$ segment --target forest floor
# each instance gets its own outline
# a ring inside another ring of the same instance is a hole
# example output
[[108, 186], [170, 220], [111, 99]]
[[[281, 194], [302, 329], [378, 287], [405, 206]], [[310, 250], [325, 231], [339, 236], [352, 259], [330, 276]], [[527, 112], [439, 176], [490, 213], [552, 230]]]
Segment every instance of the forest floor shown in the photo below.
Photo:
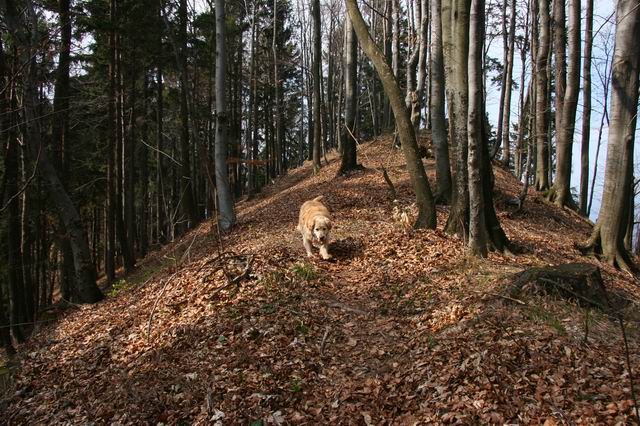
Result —
[[[496, 167], [496, 205], [501, 222], [518, 255], [492, 254], [485, 260], [467, 258], [463, 241], [442, 232], [449, 208], [438, 206], [438, 230], [407, 230], [392, 210], [413, 211], [411, 189], [401, 152], [386, 137], [360, 146], [359, 159], [367, 169], [347, 177], [335, 177], [339, 162], [335, 154], [315, 177], [309, 163], [279, 179], [255, 199], [237, 204], [238, 226], [220, 242], [210, 221], [140, 262], [136, 273], [120, 283], [107, 300], [97, 305], [70, 308], [54, 323], [43, 327], [20, 349], [20, 365], [0, 423], [17, 424], [329, 424], [431, 424], [435, 423], [634, 424], [633, 401], [620, 324], [602, 313], [553, 296], [532, 292], [508, 297], [514, 275], [530, 266], [555, 265], [572, 261], [598, 263], [608, 290], [626, 298], [625, 325], [637, 394], [640, 390], [640, 340], [638, 310], [640, 290], [629, 276], [581, 255], [573, 246], [589, 236], [590, 224], [571, 212], [555, 208], [532, 191], [518, 214], [505, 201], [521, 191], [518, 182], [506, 172]], [[306, 258], [296, 226], [300, 204], [323, 193], [334, 214], [332, 262]], [[377, 167], [385, 166], [398, 190], [398, 203], [390, 203], [387, 187]], [[424, 160], [433, 183], [433, 160]], [[242, 274], [247, 263], [252, 264], [249, 273]]]

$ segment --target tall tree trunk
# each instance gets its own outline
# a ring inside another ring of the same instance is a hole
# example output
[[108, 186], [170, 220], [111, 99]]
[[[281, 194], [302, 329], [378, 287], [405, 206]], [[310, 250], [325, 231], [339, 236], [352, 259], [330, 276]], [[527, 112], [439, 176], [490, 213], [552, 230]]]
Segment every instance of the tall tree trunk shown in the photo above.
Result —
[[[496, 142], [492, 154], [492, 159], [496, 155], [502, 145], [503, 136], [504, 116], [505, 99], [507, 90], [507, 72], [509, 60], [509, 49], [507, 27], [507, 10], [508, 0], [503, 0], [502, 9], [501, 29], [503, 41], [503, 70], [499, 103], [498, 120], [496, 136]], [[508, 128], [508, 123], [506, 125]]]
[[274, 80], [274, 99], [275, 129], [275, 176], [283, 175], [282, 158], [283, 133], [282, 122], [282, 117], [280, 95], [280, 78], [278, 64], [278, 58], [277, 54], [278, 50], [277, 41], [277, 0], [273, 0], [273, 31], [272, 44]]
[[104, 297], [96, 284], [96, 275], [85, 233], [79, 213], [62, 184], [42, 143], [40, 121], [37, 111], [38, 100], [37, 85], [37, 66], [34, 51], [39, 42], [39, 37], [36, 31], [29, 33], [27, 28], [37, 29], [38, 25], [38, 18], [31, 0], [27, 1], [26, 15], [30, 21], [30, 25], [22, 21], [13, 0], [6, 0], [3, 5], [6, 24], [20, 49], [22, 63], [27, 65], [24, 87], [25, 92], [23, 97], [26, 134], [25, 138], [28, 151], [34, 162], [38, 162], [38, 171], [41, 176], [48, 184], [48, 190], [69, 233], [73, 252], [76, 275], [76, 282], [79, 301], [83, 303], [92, 303], [100, 300]]
[[[390, 67], [392, 66], [392, 49], [393, 27], [393, 8], [392, 4], [394, 0], [384, 1], [385, 9], [384, 14], [385, 14], [383, 38], [384, 42], [384, 52], [385, 60]], [[391, 109], [389, 100], [387, 94], [384, 94], [383, 103], [383, 123], [384, 129], [388, 130], [391, 129]]]
[[[566, 93], [566, 76], [567, 72], [566, 57], [566, 19], [565, 0], [553, 0], [552, 36], [553, 34], [552, 50], [548, 53], [555, 56], [555, 115], [555, 124], [556, 136], [560, 132], [563, 126], [562, 121], [563, 114], [564, 100]], [[549, 162], [550, 170], [553, 163]], [[549, 139], [550, 144], [552, 139]], [[551, 85], [551, 78], [549, 82]]]
[[468, 250], [471, 255], [485, 257], [488, 253], [488, 237], [484, 223], [485, 201], [483, 195], [481, 170], [483, 137], [482, 132], [482, 122], [484, 118], [481, 113], [483, 100], [482, 79], [482, 46], [484, 7], [484, 0], [472, 0], [470, 13], [469, 32], [469, 56], [468, 60], [469, 80], [468, 133], [468, 157], [469, 191], [469, 233]]
[[633, 189], [632, 173], [633, 167], [635, 132], [637, 119], [639, 63], [640, 55], [640, 9], [636, 0], [618, 0], [616, 8], [616, 26], [615, 47], [613, 63], [612, 84], [613, 88], [603, 198], [598, 219], [592, 235], [585, 248], [590, 248], [602, 253], [602, 257], [609, 263], [626, 270], [636, 270], [624, 245], [624, 238], [627, 230], [631, 196]]
[[180, 62], [180, 109], [181, 129], [180, 136], [181, 158], [181, 177], [180, 181], [183, 212], [188, 219], [188, 228], [193, 227], [199, 220], [194, 197], [194, 177], [191, 170], [190, 151], [188, 98], [189, 82], [187, 74], [187, 27], [188, 21], [187, 4], [187, 0], [180, 0], [179, 5], [178, 12], [180, 24], [178, 37], [180, 46], [180, 53], [177, 58]]
[[256, 25], [256, 1], [253, 5], [251, 25], [251, 41], [249, 65], [249, 95], [247, 108], [248, 114], [248, 121], [247, 130], [245, 134], [247, 142], [247, 156], [250, 161], [248, 168], [247, 196], [250, 200], [254, 196], [256, 189], [256, 183], [255, 179], [256, 171], [254, 160], [257, 160], [255, 152], [257, 151], [256, 131], [257, 125], [257, 102], [255, 101], [256, 81], [255, 61]]
[[432, 129], [432, 139], [435, 153], [436, 169], [436, 198], [448, 204], [451, 200], [452, 190], [452, 182], [445, 114], [445, 83], [442, 31], [441, 0], [431, 0], [430, 4], [431, 10], [431, 43], [430, 66], [431, 73], [430, 80], [431, 89], [430, 108], [430, 114]]
[[382, 54], [371, 37], [367, 25], [361, 15], [355, 0], [345, 0], [348, 12], [362, 49], [372, 62], [383, 84], [384, 89], [388, 96], [393, 110], [402, 147], [416, 197], [419, 212], [415, 227], [435, 228], [436, 224], [435, 206], [427, 177], [421, 160], [418, 154], [417, 142], [414, 128], [411, 122], [404, 104], [401, 93], [394, 75]]
[[[53, 106], [54, 110], [54, 117], [52, 121], [53, 162], [64, 186], [68, 174], [70, 161], [69, 156], [71, 152], [68, 146], [68, 141], [69, 123], [68, 125], [70, 88], [69, 81], [71, 40], [72, 36], [72, 27], [70, 13], [70, 0], [58, 0], [61, 42], [56, 74], [55, 91]], [[60, 288], [64, 299], [69, 300], [73, 299], [72, 291], [75, 286], [74, 277], [73, 254], [64, 224], [59, 223], [59, 235], [57, 239], [63, 258], [60, 269]]]
[[[421, 118], [421, 112], [425, 104], [428, 104], [430, 97], [425, 95], [428, 90], [425, 90], [426, 78], [427, 56], [429, 42], [428, 38], [429, 32], [429, 4], [428, 0], [418, 0], [420, 13], [418, 42], [419, 48], [417, 69], [416, 102], [412, 102], [412, 110], [411, 117], [414, 127], [418, 130], [420, 126]], [[440, 41], [440, 49], [442, 49], [442, 45]]]
[[[141, 195], [142, 201], [140, 205], [140, 225], [139, 229], [140, 241], [140, 256], [143, 257], [147, 254], [149, 239], [149, 221], [151, 200], [149, 194], [149, 181], [148, 158], [149, 154], [147, 145], [141, 143], [139, 160], [140, 164], [140, 171]], [[146, 68], [144, 71], [143, 88], [142, 129], [141, 127], [142, 140], [147, 142], [149, 134], [148, 122], [149, 114], [149, 108], [148, 103], [149, 99], [148, 86], [148, 72]]]
[[[450, 142], [455, 146], [456, 164], [452, 202], [452, 207], [445, 228], [447, 232], [465, 236], [468, 232], [467, 226], [469, 218], [468, 170], [467, 166], [468, 154], [467, 123], [468, 100], [469, 96], [468, 90], [469, 12], [470, 0], [459, 1], [444, 0], [449, 3], [447, 14], [443, 3], [443, 29], [448, 28], [451, 34], [444, 39], [450, 39], [450, 53], [445, 52], [445, 62], [448, 59], [451, 79], [445, 79], [450, 97], [449, 104], [449, 118]], [[444, 22], [445, 15], [449, 14], [450, 22]]]
[[220, 230], [227, 231], [236, 223], [233, 200], [228, 178], [227, 153], [227, 134], [228, 120], [226, 100], [226, 64], [227, 60], [226, 43], [226, 23], [225, 0], [215, 0], [216, 34], [216, 126], [215, 159], [216, 182], [218, 199], [219, 223]]
[[[163, 133], [164, 107], [163, 67], [162, 52], [163, 52], [162, 39], [162, 31], [158, 31], [157, 43], [156, 60], [157, 77], [156, 84], [156, 104], [156, 173], [156, 201], [157, 207], [156, 211], [157, 215], [157, 241], [164, 244], [167, 240], [168, 235], [166, 222], [167, 218], [165, 195], [165, 178], [163, 144], [164, 137]], [[158, 12], [158, 21], [159, 28], [162, 28], [162, 7], [159, 3]]]
[[135, 260], [131, 251], [126, 232], [123, 208], [124, 159], [123, 106], [122, 70], [121, 59], [121, 44], [120, 35], [118, 30], [119, 22], [119, 5], [118, 0], [112, 0], [112, 5], [113, 9], [112, 22], [114, 34], [113, 40], [114, 44], [110, 50], [113, 56], [111, 59], [113, 63], [113, 100], [115, 104], [115, 131], [110, 132], [112, 137], [115, 137], [114, 145], [115, 147], [115, 172], [114, 177], [116, 182], [114, 186], [115, 194], [113, 206], [115, 213], [115, 234], [117, 238], [123, 260], [123, 265], [126, 273], [130, 273], [133, 269], [135, 265]]
[[[530, 105], [536, 106], [533, 100], [533, 91], [535, 87], [535, 69], [532, 69], [531, 74], [532, 78], [529, 82], [526, 92], [526, 101], [525, 98], [525, 84], [526, 70], [523, 66], [520, 81], [519, 106], [519, 111], [518, 134], [516, 142], [515, 171], [519, 181], [522, 177], [522, 164], [524, 144], [524, 140], [526, 124], [530, 120], [531, 116], [530, 112], [531, 110]], [[525, 30], [524, 39], [520, 49], [520, 56], [521, 64], [526, 64], [527, 51], [529, 42], [529, 25], [530, 11], [528, 8], [525, 18]], [[532, 135], [533, 129], [529, 126], [529, 134]], [[528, 145], [527, 151], [530, 150]]]
[[[548, 171], [549, 165], [549, 107], [550, 109], [548, 86], [548, 62], [550, 38], [550, 29], [549, 0], [537, 0], [537, 14], [540, 20], [540, 36], [537, 44], [536, 67], [536, 153], [537, 157], [536, 164], [536, 182], [535, 186], [538, 191], [546, 191], [549, 187]], [[531, 22], [535, 25], [535, 19]]]
[[573, 139], [574, 135], [575, 123], [580, 85], [580, 18], [580, 0], [569, 0], [569, 21], [568, 25], [569, 41], [569, 50], [568, 73], [562, 108], [561, 126], [556, 129], [557, 135], [557, 144], [556, 179], [553, 187], [549, 195], [550, 199], [554, 200], [556, 205], [562, 206], [576, 207], [571, 195], [570, 186]]
[[313, 165], [316, 172], [321, 166], [320, 160], [321, 154], [321, 125], [320, 121], [321, 95], [320, 85], [321, 71], [321, 29], [320, 6], [319, 0], [312, 0], [312, 11], [314, 36], [313, 39], [313, 62], [312, 66], [313, 84]]
[[499, 223], [493, 204], [493, 184], [494, 180], [490, 158], [485, 122], [483, 78], [483, 44], [485, 37], [484, 17], [485, 11], [484, 0], [472, 0], [470, 15], [469, 36], [469, 55], [468, 59], [469, 81], [468, 134], [469, 212], [469, 237], [468, 250], [471, 255], [485, 257], [489, 250], [506, 251], [509, 242]]
[[358, 168], [357, 157], [356, 140], [353, 138], [356, 133], [356, 110], [358, 93], [357, 92], [357, 38], [350, 18], [344, 18], [344, 27], [346, 40], [345, 45], [345, 59], [344, 63], [345, 77], [345, 120], [343, 132], [342, 160], [340, 168], [338, 172], [339, 175], [346, 174]]
[[589, 179], [589, 151], [591, 126], [591, 71], [593, 36], [593, 12], [594, 0], [586, 0], [587, 4], [586, 9], [586, 17], [584, 47], [583, 80], [583, 103], [582, 126], [581, 163], [580, 183], [579, 206], [579, 213], [587, 217], [587, 210]]
[[[516, 22], [517, 15], [516, 4], [516, 0], [512, 0], [510, 10], [511, 11], [508, 45], [508, 54], [506, 70], [505, 88], [504, 92], [505, 94], [502, 115], [502, 164], [508, 169], [510, 165], [511, 150], [510, 149], [510, 132], [511, 104], [513, 80], [513, 68], [514, 62]], [[525, 88], [521, 86], [521, 92]]]

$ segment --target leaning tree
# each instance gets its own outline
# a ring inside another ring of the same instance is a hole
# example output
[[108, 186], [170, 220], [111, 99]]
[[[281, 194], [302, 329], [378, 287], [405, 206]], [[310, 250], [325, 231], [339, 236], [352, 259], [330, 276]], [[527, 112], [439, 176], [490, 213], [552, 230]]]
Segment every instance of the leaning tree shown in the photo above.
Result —
[[389, 66], [383, 54], [379, 49], [369, 33], [369, 29], [362, 16], [357, 4], [357, 0], [345, 0], [347, 10], [362, 49], [373, 64], [379, 76], [390, 102], [407, 166], [416, 196], [419, 212], [417, 220], [414, 226], [418, 228], [435, 228], [436, 224], [435, 206], [429, 182], [421, 159], [418, 153], [417, 141], [414, 127], [411, 121], [400, 91], [395, 75]]

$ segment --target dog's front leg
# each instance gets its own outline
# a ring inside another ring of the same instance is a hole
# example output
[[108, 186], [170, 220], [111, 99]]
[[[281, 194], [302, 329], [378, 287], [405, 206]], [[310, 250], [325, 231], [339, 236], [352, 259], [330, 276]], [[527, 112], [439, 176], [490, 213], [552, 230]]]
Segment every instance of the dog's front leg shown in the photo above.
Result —
[[331, 255], [328, 252], [328, 243], [327, 243], [320, 246], [320, 253], [322, 257], [324, 260], [328, 260], [331, 259]]
[[303, 234], [302, 238], [303, 240], [303, 244], [307, 254], [307, 257], [313, 257], [312, 249], [312, 245], [310, 239], [308, 239], [306, 235]]

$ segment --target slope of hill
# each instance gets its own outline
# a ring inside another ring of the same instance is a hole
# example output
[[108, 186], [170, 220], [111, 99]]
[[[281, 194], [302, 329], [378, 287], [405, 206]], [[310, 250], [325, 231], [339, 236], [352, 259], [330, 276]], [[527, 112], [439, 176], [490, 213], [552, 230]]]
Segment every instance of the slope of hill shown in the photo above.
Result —
[[[504, 200], [519, 193], [519, 183], [504, 171], [496, 169], [496, 202], [501, 222], [519, 253], [513, 257], [494, 254], [484, 261], [466, 258], [463, 242], [442, 232], [449, 208], [438, 207], [438, 230], [406, 230], [392, 210], [411, 212], [411, 192], [401, 152], [391, 149], [388, 138], [363, 145], [358, 152], [367, 170], [347, 178], [334, 178], [338, 165], [335, 157], [314, 177], [309, 163], [277, 181], [256, 199], [237, 205], [239, 225], [220, 242], [209, 222], [145, 260], [123, 288], [100, 305], [72, 308], [55, 324], [42, 328], [21, 350], [22, 360], [3, 420], [11, 424], [61, 423], [132, 424], [305, 424], [548, 423], [621, 423], [634, 421], [631, 389], [620, 326], [603, 314], [551, 296], [529, 293], [516, 298], [505, 296], [514, 274], [530, 266], [597, 260], [581, 257], [572, 244], [587, 238], [590, 225], [573, 214], [548, 205], [531, 191], [522, 212], [513, 215]], [[333, 262], [306, 259], [296, 226], [299, 204], [323, 193], [335, 214]], [[628, 313], [636, 311], [639, 292], [631, 278], [602, 264], [606, 286], [629, 299]], [[627, 316], [626, 327], [633, 373], [640, 371], [638, 319]], [[395, 206], [389, 202], [386, 183], [375, 168], [385, 164], [398, 190], [399, 200]]]

